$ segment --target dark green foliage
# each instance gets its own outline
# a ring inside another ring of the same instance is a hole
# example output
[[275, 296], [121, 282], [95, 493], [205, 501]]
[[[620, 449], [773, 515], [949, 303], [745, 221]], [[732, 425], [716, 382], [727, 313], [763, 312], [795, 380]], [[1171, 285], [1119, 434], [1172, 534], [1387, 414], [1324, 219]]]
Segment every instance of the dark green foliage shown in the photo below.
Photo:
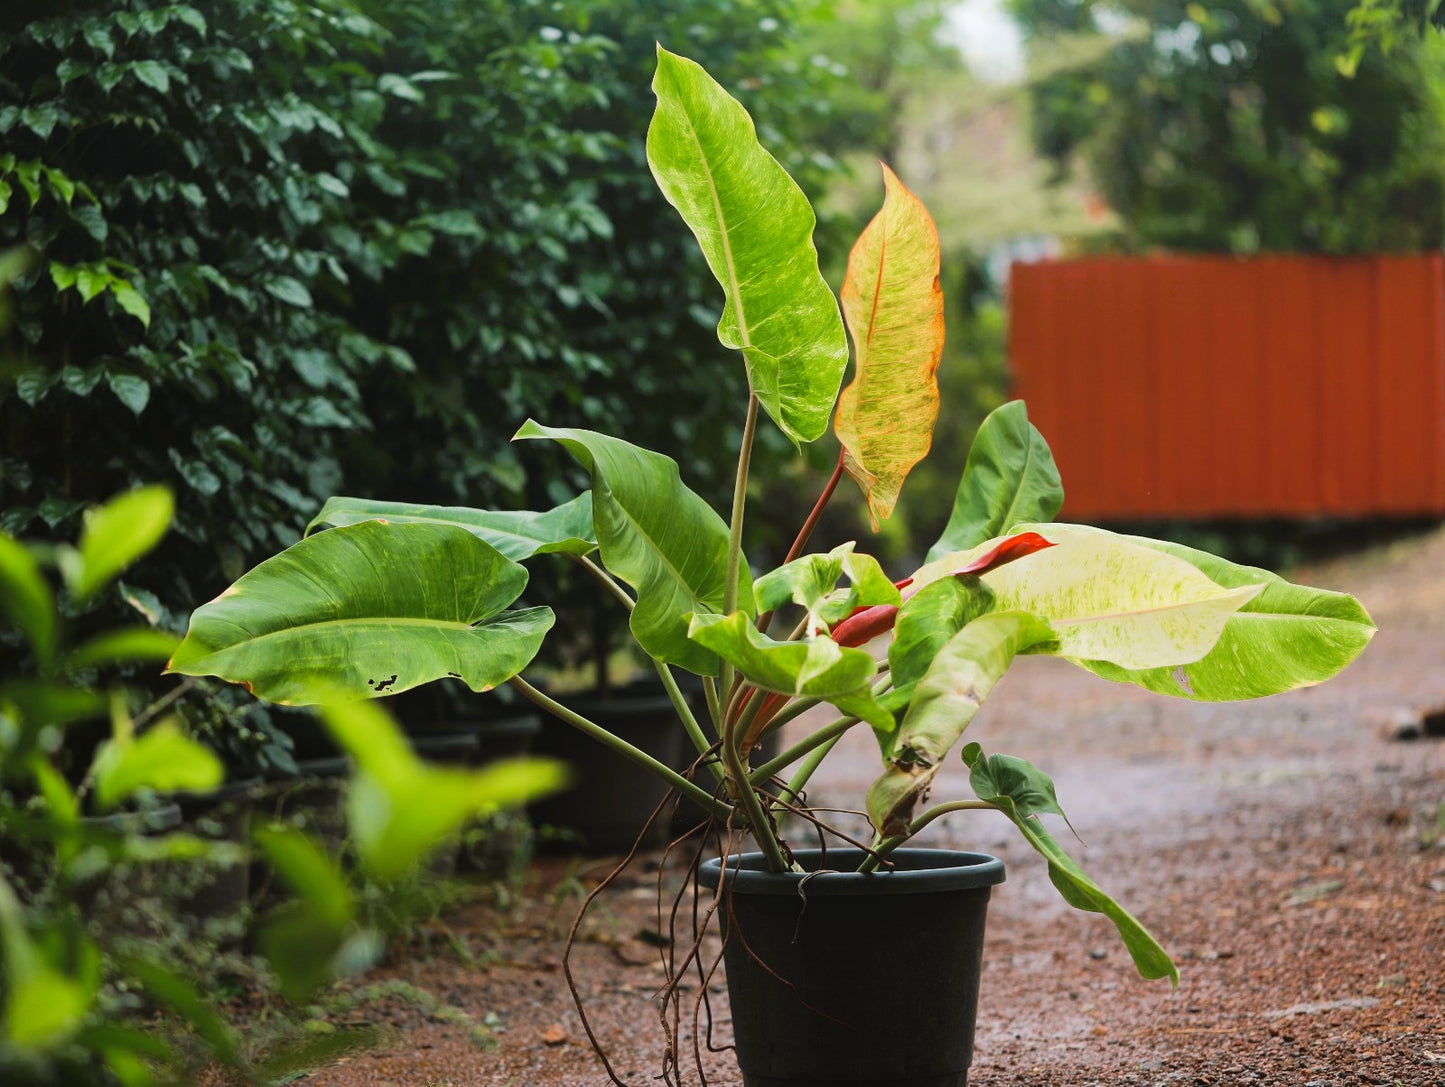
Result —
[[176, 533], [129, 579], [154, 612], [203, 600], [279, 545], [292, 543], [326, 496], [337, 492], [475, 505], [549, 505], [570, 496], [554, 457], [514, 451], [508, 439], [529, 414], [555, 425], [604, 426], [682, 459], [687, 477], [709, 496], [723, 496], [732, 467], [716, 456], [733, 430], [743, 372], [715, 343], [716, 288], [647, 175], [643, 153], [655, 40], [698, 55], [747, 95], [767, 139], [807, 184], [822, 168], [788, 149], [820, 109], [823, 68], [783, 61], [795, 0], [579, 2], [429, 0], [407, 6], [371, 0], [229, 0], [201, 5], [154, 0], [6, 5], [0, 27], [0, 250], [27, 242], [40, 256], [17, 286], [17, 319], [0, 373], [0, 525], [10, 532], [65, 532], [84, 505], [143, 479], [168, 483], [177, 493]]
[[[1389, 53], [1371, 53], [1351, 72], [1347, 0], [1292, 0], [1267, 4], [1230, 0], [1204, 5], [1167, 0], [1143, 0], [1125, 5], [1146, 24], [1146, 34], [1122, 41], [1097, 62], [1043, 81], [1034, 95], [1036, 145], [1062, 164], [1081, 150], [1106, 199], [1124, 219], [1133, 244], [1199, 251], [1297, 251], [1335, 254], [1430, 249], [1445, 241], [1445, 116], [1441, 95], [1445, 61], [1438, 42], [1402, 39]], [[1081, 14], [1092, 20], [1093, 4], [1019, 4], [1015, 9], [1041, 42], [1049, 30], [1078, 31]]]

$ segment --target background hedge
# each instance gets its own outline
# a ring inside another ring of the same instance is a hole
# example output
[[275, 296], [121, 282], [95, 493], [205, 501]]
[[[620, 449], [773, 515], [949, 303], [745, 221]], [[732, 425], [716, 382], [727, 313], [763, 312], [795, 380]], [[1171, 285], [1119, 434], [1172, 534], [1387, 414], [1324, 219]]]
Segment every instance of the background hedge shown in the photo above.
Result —
[[169, 483], [178, 495], [177, 531], [134, 576], [132, 597], [173, 620], [297, 534], [330, 493], [474, 504], [549, 504], [575, 494], [560, 459], [532, 449], [520, 458], [507, 439], [529, 414], [552, 424], [603, 427], [679, 457], [695, 486], [721, 497], [733, 465], [725, 441], [740, 424], [743, 371], [716, 346], [717, 289], [675, 213], [657, 195], [643, 156], [656, 40], [701, 59], [755, 111], [763, 134], [807, 186], [829, 162], [799, 149], [826, 97], [827, 68], [794, 60], [788, 45], [794, 0], [631, 0], [621, 3], [526, 0], [425, 0], [405, 6], [370, 0], [220, 0], [214, 3], [48, 1], [5, 5], [0, 30], [0, 251], [27, 242], [40, 257], [17, 287], [17, 320], [0, 384], [0, 523], [14, 535], [67, 535], [81, 508], [140, 481]]

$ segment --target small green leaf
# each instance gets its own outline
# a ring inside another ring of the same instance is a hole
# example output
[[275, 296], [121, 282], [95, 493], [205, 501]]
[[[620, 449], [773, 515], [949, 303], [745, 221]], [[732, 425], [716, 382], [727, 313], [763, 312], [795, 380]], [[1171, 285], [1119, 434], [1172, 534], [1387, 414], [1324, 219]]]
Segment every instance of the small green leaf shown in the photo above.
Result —
[[57, 618], [54, 598], [37, 562], [21, 544], [0, 532], [0, 605], [9, 619], [24, 632], [41, 671], [48, 670], [56, 647]]
[[351, 890], [335, 859], [299, 829], [282, 823], [272, 823], [257, 828], [253, 835], [254, 840], [289, 888], [303, 900], [309, 913], [328, 928], [339, 930], [348, 925], [355, 915], [355, 906]]
[[72, 203], [77, 190], [76, 184], [60, 170], [48, 167], [45, 170], [45, 176], [52, 190], [61, 201], [68, 206]]
[[149, 329], [152, 314], [149, 303], [129, 281], [117, 277], [112, 279], [109, 285], [111, 293], [117, 303], [124, 312], [140, 321], [145, 328]]
[[73, 58], [66, 58], [57, 65], [55, 72], [62, 88], [76, 79], [88, 74], [92, 71], [92, 67], [89, 63]]
[[293, 277], [280, 276], [264, 284], [265, 291], [279, 301], [298, 308], [310, 308], [314, 305], [310, 292], [303, 283]]
[[926, 554], [929, 562], [1013, 531], [1022, 522], [1046, 522], [1054, 518], [1063, 502], [1063, 491], [1053, 457], [1043, 436], [1028, 421], [1024, 401], [1013, 401], [993, 410], [980, 426], [972, 444], [950, 517], [941, 537]]
[[20, 113], [20, 122], [41, 140], [47, 140], [62, 118], [62, 112], [57, 102], [47, 102], [25, 107]]
[[176, 20], [190, 27], [203, 37], [207, 36], [208, 30], [207, 22], [201, 11], [187, 4], [175, 5], [170, 9], [171, 13]]
[[53, 261], [49, 265], [49, 273], [53, 283], [58, 290], [65, 290], [75, 286], [80, 269], [74, 266], [66, 265]]
[[388, 94], [399, 99], [411, 102], [420, 102], [425, 101], [425, 94], [405, 77], [394, 73], [383, 73], [377, 79], [377, 89], [379, 93]]
[[[842, 697], [867, 694], [878, 665], [865, 650], [841, 647], [826, 635], [779, 643], [758, 631], [750, 618], [741, 612], [726, 616], [702, 614], [693, 617], [689, 636], [735, 665], [750, 682], [763, 689], [787, 695], [813, 697], [832, 702]], [[891, 717], [875, 711], [884, 727], [891, 726]]]
[[151, 390], [151, 384], [141, 376], [112, 371], [106, 374], [107, 385], [121, 403], [138, 416], [144, 411], [149, 402]]
[[167, 718], [157, 723], [139, 737], [131, 738], [121, 735], [104, 742], [97, 751], [93, 767], [97, 805], [103, 810], [109, 810], [140, 790], [205, 792], [218, 786], [224, 778], [224, 768], [215, 753], [184, 734], [177, 718]]
[[4, 985], [0, 990], [0, 1037], [22, 1051], [45, 1051], [57, 1046], [81, 1029], [96, 994], [95, 986], [61, 972], [46, 957], [27, 931], [25, 912], [8, 883], [0, 876], [0, 947], [3, 951]]
[[79, 564], [64, 566], [70, 591], [75, 600], [87, 599], [156, 545], [167, 529], [173, 514], [174, 504], [170, 491], [160, 486], [148, 486], [120, 496], [87, 515], [79, 546]]
[[166, 65], [156, 61], [147, 60], [134, 63], [131, 67], [131, 71], [141, 83], [163, 95], [168, 94], [170, 87], [170, 78]]
[[1114, 923], [1141, 976], [1150, 979], [1169, 977], [1176, 987], [1180, 976], [1170, 956], [1145, 928], [1085, 874], [1044, 827], [1038, 817], [1042, 813], [1063, 814], [1057, 803], [1052, 780], [1025, 760], [1003, 755], [985, 757], [979, 745], [971, 742], [963, 752], [964, 761], [970, 768], [970, 784], [979, 798], [999, 808], [1018, 827], [1031, 846], [1047, 860], [1051, 880], [1066, 902], [1077, 909], [1104, 914]]
[[76, 286], [84, 303], [88, 303], [108, 288], [115, 278], [107, 271], [97, 265], [83, 265], [76, 270]]
[[31, 733], [48, 726], [64, 726], [103, 715], [107, 707], [106, 699], [98, 692], [47, 680], [23, 679], [0, 685], [0, 704], [8, 703]]
[[175, 634], [146, 627], [131, 627], [106, 631], [83, 643], [64, 657], [65, 666], [70, 669], [88, 668], [123, 662], [164, 661], [173, 653], [180, 640]]
[[[900, 604], [900, 593], [872, 556], [855, 553], [853, 543], [849, 542], [839, 546], [829, 553], [804, 556], [759, 578], [754, 585], [760, 611], [772, 611], [791, 601], [807, 610], [811, 635], [822, 632], [859, 608], [882, 604]], [[838, 590], [838, 582], [846, 575], [850, 583], [848, 590]]]
[[481, 814], [521, 804], [561, 788], [567, 782], [563, 766], [551, 760], [527, 759], [500, 760], [478, 770], [431, 766], [414, 756], [393, 720], [374, 701], [324, 705], [322, 715], [335, 740], [355, 759], [358, 769], [351, 782], [346, 804], [349, 833], [363, 867], [375, 878], [391, 882], [414, 870], [436, 847], [455, 836], [468, 821]]
[[900, 608], [888, 652], [891, 676], [895, 689], [911, 689], [926, 673], [937, 653], [970, 622], [987, 612], [995, 610], [995, 597], [978, 578], [961, 579], [949, 577], [924, 587]]

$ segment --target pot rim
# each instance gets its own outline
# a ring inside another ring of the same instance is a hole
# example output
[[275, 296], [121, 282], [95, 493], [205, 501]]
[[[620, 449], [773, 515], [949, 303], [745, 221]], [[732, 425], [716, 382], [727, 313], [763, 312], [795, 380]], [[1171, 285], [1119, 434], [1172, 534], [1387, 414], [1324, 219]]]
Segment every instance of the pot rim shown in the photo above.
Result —
[[[850, 847], [825, 850], [828, 863], [839, 862], [838, 870], [815, 868], [826, 855], [820, 848], [793, 850], [793, 856], [807, 871], [778, 873], [767, 871], [764, 856], [760, 851], [728, 856], [728, 892], [759, 895], [851, 896], [931, 893], [988, 888], [1006, 881], [1004, 862], [988, 854], [926, 847], [904, 847], [890, 853], [895, 869], [864, 874], [854, 871], [866, 854], [864, 850]], [[718, 888], [724, 859], [713, 856], [699, 866], [698, 879], [705, 888]]]

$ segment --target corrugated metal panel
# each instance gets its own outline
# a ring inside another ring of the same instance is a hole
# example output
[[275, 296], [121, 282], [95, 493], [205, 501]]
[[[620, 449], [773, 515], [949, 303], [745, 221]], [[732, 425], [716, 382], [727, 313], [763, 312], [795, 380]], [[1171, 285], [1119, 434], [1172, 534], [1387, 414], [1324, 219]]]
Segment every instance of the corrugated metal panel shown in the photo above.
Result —
[[1015, 265], [1010, 284], [1010, 354], [1015, 389], [1056, 454], [1067, 490], [1064, 516], [1080, 519], [1404, 515], [1445, 515], [1445, 257], [1429, 255], [1341, 259], [1279, 256], [1243, 260], [1209, 257], [1109, 258]]

